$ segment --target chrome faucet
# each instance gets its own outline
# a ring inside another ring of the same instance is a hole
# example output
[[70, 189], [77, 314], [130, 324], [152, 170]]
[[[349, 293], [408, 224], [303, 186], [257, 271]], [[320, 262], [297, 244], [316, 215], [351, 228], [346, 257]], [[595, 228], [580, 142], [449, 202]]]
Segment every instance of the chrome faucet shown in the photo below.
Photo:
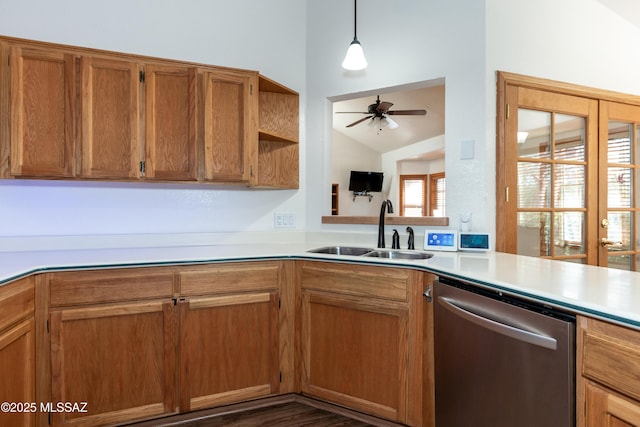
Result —
[[378, 243], [377, 248], [385, 248], [384, 228], [384, 224], [385, 210], [386, 208], [387, 213], [393, 213], [393, 207], [391, 201], [388, 199], [383, 201], [381, 206], [380, 213], [379, 225], [378, 236]]

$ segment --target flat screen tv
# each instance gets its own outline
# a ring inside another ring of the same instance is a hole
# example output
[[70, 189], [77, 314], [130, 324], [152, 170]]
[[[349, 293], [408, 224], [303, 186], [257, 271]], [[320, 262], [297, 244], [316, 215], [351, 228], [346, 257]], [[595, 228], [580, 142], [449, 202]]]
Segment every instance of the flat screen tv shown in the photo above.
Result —
[[379, 192], [382, 190], [383, 178], [383, 172], [377, 172], [351, 171], [350, 174], [349, 190], [357, 193], [368, 192]]

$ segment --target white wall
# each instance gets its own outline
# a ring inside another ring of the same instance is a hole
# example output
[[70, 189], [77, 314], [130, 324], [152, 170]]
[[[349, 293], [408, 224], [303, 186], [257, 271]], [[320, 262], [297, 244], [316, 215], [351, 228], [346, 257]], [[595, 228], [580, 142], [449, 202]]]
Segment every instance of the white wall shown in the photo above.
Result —
[[[327, 120], [331, 112], [326, 99], [348, 93], [359, 92], [437, 78], [446, 78], [446, 119], [445, 128], [447, 191], [447, 211], [452, 227], [458, 227], [459, 213], [472, 213], [474, 230], [495, 231], [495, 181], [496, 71], [500, 70], [640, 95], [640, 81], [637, 77], [640, 61], [637, 48], [640, 43], [640, 30], [608, 9], [599, 0], [544, 0], [533, 2], [526, 0], [455, 0], [446, 2], [434, 0], [407, 0], [400, 4], [381, 0], [369, 0], [358, 11], [358, 36], [370, 65], [364, 72], [348, 74], [340, 69], [340, 63], [352, 34], [350, 5], [338, 0], [328, 0], [324, 2], [309, 2], [308, 81], [308, 117], [315, 117], [308, 124], [308, 147], [314, 160], [306, 165], [308, 173], [326, 176], [327, 165], [318, 164], [316, 158], [330, 159], [326, 152], [330, 132]], [[320, 224], [318, 212], [330, 209], [322, 201], [308, 199], [307, 224], [309, 228], [334, 229]], [[470, 141], [474, 149], [474, 159], [460, 160], [460, 146], [463, 141]], [[323, 31], [329, 21], [337, 31], [331, 33]]]
[[[358, 34], [370, 66], [361, 73], [347, 73], [339, 66], [353, 35], [353, 3], [342, 0], [235, 0], [115, 0], [100, 3], [77, 0], [0, 0], [0, 34], [258, 70], [301, 93], [301, 191], [236, 191], [194, 186], [22, 181], [0, 181], [0, 235], [234, 231], [271, 229], [274, 211], [298, 212], [298, 226], [312, 231], [324, 229], [319, 218], [331, 211], [328, 190], [331, 180], [331, 97], [439, 78], [446, 78], [446, 142], [447, 208], [454, 227], [459, 212], [472, 212], [474, 229], [495, 230], [495, 71], [502, 70], [640, 95], [639, 57], [640, 31], [596, 0], [402, 0], [361, 0], [358, 11]], [[460, 160], [460, 141], [473, 141], [476, 156], [470, 160]]]
[[[485, 31], [484, 2], [475, 0], [406, 0], [400, 3], [380, 0], [361, 1], [358, 10], [358, 38], [362, 44], [369, 66], [361, 73], [347, 73], [339, 67], [353, 34], [353, 3], [340, 0], [327, 0], [322, 2], [308, 1], [307, 112], [307, 176], [324, 176], [317, 186], [322, 186], [330, 181], [330, 131], [331, 105], [326, 98], [446, 77], [446, 134], [447, 182], [453, 182], [453, 190], [447, 194], [448, 209], [452, 212], [471, 209], [478, 212], [474, 219], [482, 218], [479, 223], [486, 222], [485, 213], [488, 209], [484, 179], [467, 178], [468, 174], [485, 176], [484, 140], [486, 130], [485, 108]], [[330, 212], [327, 199], [309, 199], [307, 201], [307, 225], [309, 229], [335, 229], [320, 224], [320, 214]], [[481, 154], [474, 160], [459, 161], [458, 141], [474, 139]], [[461, 188], [477, 189], [475, 193], [469, 194]], [[308, 177], [309, 186], [316, 186]], [[326, 31], [329, 24], [334, 31]]]
[[[301, 159], [305, 158], [305, 107], [306, 3], [298, 0], [179, 0], [113, 0], [106, 2], [75, 0], [0, 0], [0, 34], [8, 36], [169, 58], [255, 70], [301, 93]], [[305, 227], [305, 174], [301, 178], [301, 190], [271, 191], [220, 189], [210, 186], [151, 184], [122, 184], [50, 181], [0, 180], [0, 236], [39, 235], [69, 235], [202, 232], [272, 230], [274, 211], [296, 212], [298, 228]]]
[[[372, 193], [373, 197], [371, 201], [366, 197], [357, 197], [354, 201], [353, 194], [348, 189], [351, 170], [380, 172], [382, 169], [380, 153], [338, 132], [333, 131], [333, 137], [332, 158], [331, 162], [332, 168], [332, 175], [331, 182], [339, 184], [339, 215], [369, 216], [378, 214], [383, 193]], [[384, 180], [390, 179], [385, 173]]]

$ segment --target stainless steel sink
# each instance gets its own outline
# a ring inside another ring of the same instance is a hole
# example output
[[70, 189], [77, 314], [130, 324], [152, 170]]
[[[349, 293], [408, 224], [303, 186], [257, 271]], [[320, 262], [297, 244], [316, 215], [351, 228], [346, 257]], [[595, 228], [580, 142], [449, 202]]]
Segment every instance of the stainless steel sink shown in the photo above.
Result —
[[340, 246], [329, 246], [310, 250], [307, 252], [314, 253], [329, 254], [340, 255], [344, 255], [359, 256], [364, 255], [375, 250], [375, 249], [358, 247]]
[[433, 254], [424, 252], [402, 251], [398, 250], [384, 251], [378, 250], [374, 250], [363, 255], [369, 257], [374, 257], [392, 259], [404, 259], [408, 260], [423, 259], [428, 259], [434, 256]]
[[403, 259], [407, 260], [418, 259], [426, 259], [430, 258], [434, 255], [432, 253], [396, 250], [378, 250], [370, 248], [343, 246], [328, 246], [310, 250], [307, 252], [316, 253], [338, 255], [363, 256], [391, 259]]

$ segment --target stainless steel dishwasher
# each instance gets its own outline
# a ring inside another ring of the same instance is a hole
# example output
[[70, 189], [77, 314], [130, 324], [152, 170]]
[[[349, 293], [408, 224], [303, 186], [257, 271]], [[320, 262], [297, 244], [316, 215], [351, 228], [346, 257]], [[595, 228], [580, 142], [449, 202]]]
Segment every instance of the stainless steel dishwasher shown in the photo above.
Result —
[[435, 339], [435, 381], [436, 427], [528, 427], [575, 427], [575, 317], [543, 305], [505, 296], [501, 292], [478, 288], [457, 280], [440, 277], [434, 285]]

